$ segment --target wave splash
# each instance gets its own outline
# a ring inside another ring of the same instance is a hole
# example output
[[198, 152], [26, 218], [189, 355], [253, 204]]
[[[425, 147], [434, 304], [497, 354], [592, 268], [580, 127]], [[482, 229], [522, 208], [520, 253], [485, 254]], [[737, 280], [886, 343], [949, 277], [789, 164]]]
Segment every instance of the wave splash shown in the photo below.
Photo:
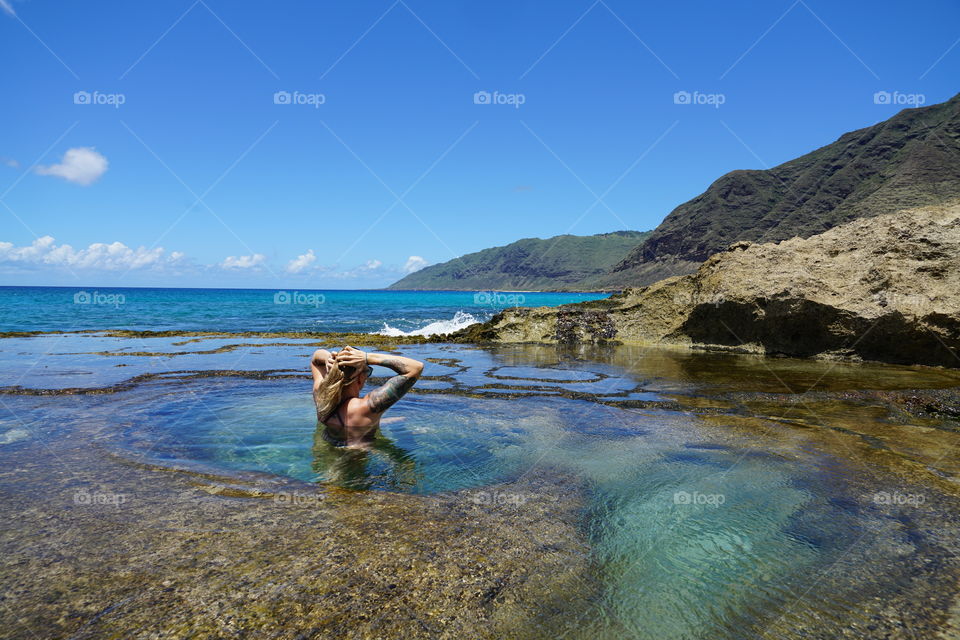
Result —
[[395, 337], [406, 336], [428, 336], [432, 335], [450, 333], [482, 321], [469, 313], [458, 310], [452, 319], [434, 321], [421, 328], [409, 331], [405, 331], [392, 327], [386, 322], [380, 331], [375, 332], [375, 334]]

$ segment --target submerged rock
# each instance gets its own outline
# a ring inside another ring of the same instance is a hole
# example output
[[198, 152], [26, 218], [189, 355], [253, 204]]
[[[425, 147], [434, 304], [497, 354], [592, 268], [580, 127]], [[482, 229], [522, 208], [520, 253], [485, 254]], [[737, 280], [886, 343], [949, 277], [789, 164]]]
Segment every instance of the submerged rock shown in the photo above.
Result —
[[913, 209], [854, 221], [814, 236], [764, 244], [738, 242], [709, 258], [694, 274], [669, 278], [640, 289], [629, 289], [608, 299], [555, 308], [511, 309], [454, 335], [456, 339], [503, 342], [600, 343], [613, 340], [628, 343], [660, 343], [806, 357], [838, 357], [908, 364], [960, 366], [960, 203]]

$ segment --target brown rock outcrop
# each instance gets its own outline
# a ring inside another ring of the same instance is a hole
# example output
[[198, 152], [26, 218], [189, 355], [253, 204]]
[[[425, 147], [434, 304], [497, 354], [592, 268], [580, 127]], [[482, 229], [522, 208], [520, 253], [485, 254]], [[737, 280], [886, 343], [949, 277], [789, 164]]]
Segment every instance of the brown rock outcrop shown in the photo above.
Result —
[[585, 342], [664, 343], [806, 357], [841, 357], [899, 363], [960, 367], [960, 203], [905, 210], [897, 213], [858, 219], [814, 236], [766, 244], [736, 243], [709, 258], [694, 274], [670, 278], [640, 289], [630, 289], [609, 299], [554, 308], [510, 309], [494, 317], [490, 322], [470, 327], [454, 336], [460, 339], [505, 342]]

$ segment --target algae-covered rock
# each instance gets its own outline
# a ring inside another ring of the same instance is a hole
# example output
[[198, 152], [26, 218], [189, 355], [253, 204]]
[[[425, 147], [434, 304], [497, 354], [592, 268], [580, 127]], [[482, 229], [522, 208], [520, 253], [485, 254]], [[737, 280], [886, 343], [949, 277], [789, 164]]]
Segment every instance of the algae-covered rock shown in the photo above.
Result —
[[911, 209], [871, 218], [862, 218], [814, 236], [764, 244], [738, 242], [711, 257], [693, 274], [665, 279], [647, 287], [628, 290], [606, 301], [548, 308], [506, 310], [487, 323], [470, 328], [470, 338], [501, 342], [585, 342], [666, 343], [796, 356], [844, 357], [897, 363], [960, 366], [960, 204]]

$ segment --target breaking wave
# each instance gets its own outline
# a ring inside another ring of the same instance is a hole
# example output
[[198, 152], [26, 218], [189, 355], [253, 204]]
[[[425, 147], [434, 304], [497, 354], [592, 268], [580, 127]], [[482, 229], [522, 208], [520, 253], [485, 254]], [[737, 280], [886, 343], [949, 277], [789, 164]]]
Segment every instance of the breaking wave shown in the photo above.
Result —
[[463, 311], [457, 311], [452, 319], [434, 321], [418, 329], [407, 331], [392, 327], [385, 322], [383, 328], [375, 333], [381, 335], [398, 337], [401, 336], [426, 336], [449, 333], [456, 331], [482, 321], [471, 314]]

